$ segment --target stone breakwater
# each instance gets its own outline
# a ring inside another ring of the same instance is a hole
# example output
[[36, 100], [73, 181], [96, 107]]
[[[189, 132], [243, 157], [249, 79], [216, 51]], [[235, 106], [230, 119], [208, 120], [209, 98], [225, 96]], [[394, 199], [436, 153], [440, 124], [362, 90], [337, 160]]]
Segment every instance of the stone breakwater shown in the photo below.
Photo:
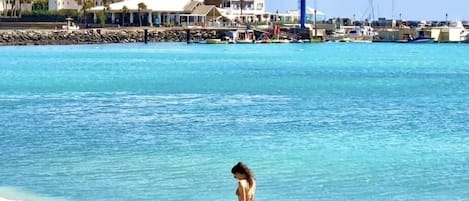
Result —
[[[0, 45], [58, 45], [81, 44], [93, 44], [116, 43], [131, 43], [144, 42], [144, 29], [87, 29], [85, 30], [6, 30], [0, 30]], [[163, 30], [159, 29], [148, 29], [148, 42], [185, 42], [187, 33], [186, 30], [181, 29], [177, 30], [171, 29], [167, 29]], [[201, 38], [217, 38], [221, 32], [216, 30], [190, 30], [191, 40], [197, 40]]]

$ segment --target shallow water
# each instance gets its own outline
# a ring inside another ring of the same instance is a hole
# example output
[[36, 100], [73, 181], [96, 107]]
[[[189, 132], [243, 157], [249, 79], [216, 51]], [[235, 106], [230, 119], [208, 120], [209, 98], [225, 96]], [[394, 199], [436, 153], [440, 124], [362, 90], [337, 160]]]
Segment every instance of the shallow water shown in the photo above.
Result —
[[256, 200], [469, 200], [469, 76], [469, 46], [460, 44], [409, 45], [405, 44], [304, 44], [266, 45], [187, 45], [183, 43], [53, 46], [0, 47], [0, 186], [52, 199], [75, 200], [235, 200], [235, 183], [229, 170], [238, 161], [245, 161], [256, 174], [258, 187]]

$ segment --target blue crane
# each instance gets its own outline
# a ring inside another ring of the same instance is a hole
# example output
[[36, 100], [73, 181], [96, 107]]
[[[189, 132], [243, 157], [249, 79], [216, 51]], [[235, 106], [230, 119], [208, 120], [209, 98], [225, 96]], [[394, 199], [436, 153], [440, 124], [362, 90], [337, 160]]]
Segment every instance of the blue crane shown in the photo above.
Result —
[[300, 27], [301, 29], [305, 29], [306, 17], [306, 0], [300, 0]]

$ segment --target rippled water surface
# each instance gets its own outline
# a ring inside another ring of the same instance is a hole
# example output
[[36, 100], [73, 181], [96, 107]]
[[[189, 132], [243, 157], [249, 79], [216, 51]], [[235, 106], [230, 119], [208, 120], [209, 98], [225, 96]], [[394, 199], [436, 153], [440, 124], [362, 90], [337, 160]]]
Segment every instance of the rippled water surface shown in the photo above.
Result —
[[180, 43], [59, 46], [0, 47], [0, 196], [8, 199], [85, 201], [90, 200], [235, 200], [235, 183], [229, 170], [238, 161], [245, 161], [256, 174], [258, 186], [256, 201], [339, 200], [469, 200], [469, 46], [461, 44], [427, 45], [389, 44], [304, 44], [270, 45], [189, 45]]

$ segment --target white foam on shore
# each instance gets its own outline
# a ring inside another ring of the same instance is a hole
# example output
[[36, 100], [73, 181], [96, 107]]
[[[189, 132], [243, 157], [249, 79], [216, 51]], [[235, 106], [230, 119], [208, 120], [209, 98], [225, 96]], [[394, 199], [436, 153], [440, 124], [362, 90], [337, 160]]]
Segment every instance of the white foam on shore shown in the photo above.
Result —
[[0, 186], [0, 201], [65, 201], [65, 199], [53, 197], [44, 196], [25, 191], [25, 190], [20, 188], [10, 187]]

